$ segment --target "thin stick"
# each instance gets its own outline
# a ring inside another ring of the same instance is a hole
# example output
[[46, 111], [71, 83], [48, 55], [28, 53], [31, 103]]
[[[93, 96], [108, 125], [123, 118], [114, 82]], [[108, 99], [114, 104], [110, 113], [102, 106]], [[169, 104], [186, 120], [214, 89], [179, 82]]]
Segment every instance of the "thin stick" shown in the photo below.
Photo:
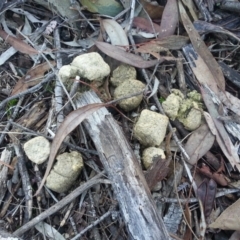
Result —
[[100, 178], [104, 175], [105, 172], [103, 170], [102, 172], [98, 174], [87, 182], [83, 184], [77, 188], [72, 192], [60, 201], [51, 207], [47, 210], [40, 214], [36, 217], [18, 229], [13, 233], [13, 235], [18, 236], [20, 236], [30, 229], [35, 225], [41, 221], [42, 221], [51, 215], [57, 212], [66, 205], [71, 202], [82, 193], [90, 188], [96, 184], [98, 184], [102, 182], [106, 183], [106, 180]]

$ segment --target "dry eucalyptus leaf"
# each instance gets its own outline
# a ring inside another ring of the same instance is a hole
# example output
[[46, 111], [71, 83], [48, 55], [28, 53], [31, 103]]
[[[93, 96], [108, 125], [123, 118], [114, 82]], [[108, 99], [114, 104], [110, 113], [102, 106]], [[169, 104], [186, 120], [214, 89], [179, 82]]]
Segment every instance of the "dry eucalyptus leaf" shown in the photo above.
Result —
[[224, 211], [215, 221], [208, 226], [211, 228], [217, 228], [225, 230], [235, 230], [239, 231], [240, 229], [240, 200], [239, 198], [236, 202], [231, 205], [226, 209]]
[[200, 55], [193, 49], [191, 45], [188, 45], [183, 48], [184, 53], [186, 57], [190, 63], [190, 66], [200, 84], [202, 85], [207, 84], [211, 90], [215, 93], [218, 93], [218, 86], [216, 80], [215, 82], [215, 78], [209, 68], [209, 67]]
[[[219, 115], [216, 105], [213, 102], [211, 98], [208, 94], [204, 88], [201, 88], [202, 96], [205, 104], [208, 109], [209, 113], [210, 114], [204, 114], [205, 118], [206, 122], [207, 120], [208, 125], [212, 132], [214, 131], [214, 134], [216, 134], [216, 139], [221, 149], [234, 169], [236, 167], [240, 172], [240, 160], [237, 152], [239, 147], [235, 147], [231, 141], [228, 134], [225, 129], [223, 123], [217, 119]], [[215, 129], [213, 129], [213, 126], [215, 126]]]
[[118, 2], [120, 1], [112, 0], [80, 0], [80, 2], [84, 8], [85, 8], [89, 11], [95, 13], [97, 13], [114, 17], [122, 11], [123, 11], [123, 6]]
[[155, 5], [151, 3], [146, 0], [139, 0], [139, 1], [142, 5], [144, 9], [147, 13], [151, 19], [161, 19], [164, 7], [163, 6]]
[[0, 37], [2, 37], [5, 41], [11, 45], [17, 50], [23, 53], [31, 55], [32, 54], [38, 54], [38, 51], [23, 41], [15, 37], [9, 35], [4, 31], [0, 29]]
[[204, 209], [204, 213], [206, 218], [209, 217], [212, 211], [216, 194], [217, 186], [216, 182], [212, 179], [208, 180], [209, 179], [205, 178], [202, 183], [198, 186], [197, 192], [197, 196], [201, 201]]
[[197, 163], [197, 161], [209, 151], [214, 143], [215, 137], [211, 132], [208, 127], [207, 124], [202, 124], [199, 128], [195, 130], [189, 138], [185, 146], [185, 149], [188, 155], [189, 155], [189, 159], [188, 162], [193, 165]]
[[159, 25], [158, 25], [155, 23], [151, 22], [151, 20], [150, 19], [146, 19], [141, 17], [135, 17], [133, 20], [133, 27], [134, 27], [143, 31], [145, 31], [149, 33], [159, 33], [160, 29]]
[[214, 78], [214, 80], [222, 91], [225, 91], [225, 80], [222, 72], [220, 67], [215, 59], [203, 41], [198, 33], [195, 29], [186, 12], [181, 2], [182, 1], [178, 1], [179, 6], [179, 10], [184, 27], [188, 34], [193, 46], [195, 50], [205, 63], [208, 67], [211, 73]]
[[110, 19], [104, 19], [103, 21], [102, 19], [102, 24], [110, 39], [112, 44], [113, 45], [128, 46], [129, 44], [127, 36], [121, 25], [114, 20]]
[[179, 21], [179, 17], [177, 1], [175, 0], [168, 0], [163, 12], [161, 21], [160, 30], [158, 37], [158, 38], [162, 39], [161, 38], [169, 36], [174, 34], [176, 28]]
[[58, 151], [58, 150], [66, 136], [72, 131], [86, 118], [99, 109], [105, 106], [107, 106], [107, 104], [103, 103], [97, 103], [93, 104], [90, 104], [86, 106], [80, 108], [72, 112], [66, 117], [64, 121], [60, 126], [53, 140], [51, 147], [48, 163], [44, 176], [40, 185], [35, 195], [35, 196], [38, 195], [45, 182], [48, 175], [54, 162], [55, 157]]
[[139, 52], [143, 53], [158, 52], [162, 51], [165, 49], [177, 50], [182, 48], [185, 44], [186, 45], [189, 40], [189, 38], [184, 36], [179, 36], [173, 35], [171, 36], [165, 37], [161, 39], [155, 39], [145, 43], [141, 44], [141, 46], [136, 50]]
[[171, 57], [162, 57], [158, 60], [152, 60], [146, 61], [142, 59], [143, 58], [139, 56], [125, 51], [120, 48], [107, 43], [97, 41], [95, 44], [100, 50], [109, 56], [119, 61], [130, 65], [139, 68], [148, 68], [154, 66], [158, 63], [160, 63], [164, 61], [165, 60], [175, 60], [175, 58]]
[[219, 97], [222, 103], [224, 103], [228, 109], [229, 109], [233, 112], [238, 115], [240, 115], [240, 99], [236, 97], [230, 93], [229, 92], [225, 92], [225, 94], [221, 92], [219, 93]]

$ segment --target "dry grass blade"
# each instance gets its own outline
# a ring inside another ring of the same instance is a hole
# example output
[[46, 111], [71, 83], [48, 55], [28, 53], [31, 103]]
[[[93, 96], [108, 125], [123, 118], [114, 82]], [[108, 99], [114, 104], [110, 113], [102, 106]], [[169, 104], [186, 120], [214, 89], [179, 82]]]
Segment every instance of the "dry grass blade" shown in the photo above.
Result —
[[[147, 61], [143, 60], [140, 56], [130, 53], [126, 52], [118, 47], [110, 45], [110, 44], [102, 42], [98, 42], [98, 40], [95, 44], [100, 50], [109, 56], [119, 61], [130, 65], [139, 68], [148, 68], [154, 66], [158, 63], [164, 62], [163, 61], [168, 58], [160, 58], [160, 60], [153, 60]], [[172, 60], [174, 59], [173, 57]]]
[[15, 49], [23, 53], [31, 55], [32, 54], [38, 54], [38, 51], [36, 50], [32, 47], [26, 43], [21, 40], [9, 35], [4, 31], [0, 29], [0, 37], [2, 37], [5, 41], [6, 42], [13, 46]]
[[182, 21], [185, 28], [188, 34], [193, 46], [195, 50], [198, 54], [203, 60], [208, 67], [214, 78], [214, 79], [218, 86], [222, 91], [225, 91], [225, 80], [222, 72], [217, 62], [210, 52], [198, 33], [195, 29], [186, 12], [180, 0], [179, 3], [179, 9]]
[[65, 137], [72, 131], [86, 118], [94, 112], [101, 108], [105, 106], [107, 106], [107, 104], [103, 103], [97, 103], [93, 104], [90, 104], [86, 106], [80, 108], [70, 113], [66, 118], [57, 131], [52, 143], [47, 168], [41, 183], [35, 195], [35, 196], [38, 195], [43, 186], [50, 171], [59, 148], [61, 145]]

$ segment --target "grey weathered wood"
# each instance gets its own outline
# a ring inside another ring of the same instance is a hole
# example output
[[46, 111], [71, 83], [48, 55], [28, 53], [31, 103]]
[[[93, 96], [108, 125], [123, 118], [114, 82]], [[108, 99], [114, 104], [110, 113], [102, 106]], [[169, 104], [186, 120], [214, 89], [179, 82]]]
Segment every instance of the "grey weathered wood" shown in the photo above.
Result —
[[[145, 180], [143, 173], [134, 154], [121, 129], [106, 108], [103, 108], [92, 114], [89, 118], [84, 121], [85, 126], [95, 145], [100, 157], [102, 163], [108, 175], [108, 177], [112, 182], [113, 189], [119, 204], [120, 209], [131, 239], [142, 240], [166, 240], [170, 238], [160, 215], [158, 214], [157, 209]], [[85, 92], [80, 98], [75, 101], [78, 108], [87, 104], [101, 102], [94, 92]]]

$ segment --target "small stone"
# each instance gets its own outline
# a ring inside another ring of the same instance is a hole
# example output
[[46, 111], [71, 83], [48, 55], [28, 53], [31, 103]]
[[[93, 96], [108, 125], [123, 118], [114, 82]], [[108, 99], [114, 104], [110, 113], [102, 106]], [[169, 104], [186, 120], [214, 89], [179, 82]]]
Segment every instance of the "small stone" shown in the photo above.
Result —
[[167, 116], [148, 110], [143, 110], [141, 113], [139, 118], [134, 128], [134, 134], [135, 138], [139, 140], [139, 142], [145, 146], [159, 146], [163, 140], [165, 136], [167, 127], [169, 120]]
[[148, 169], [153, 163], [153, 158], [159, 156], [163, 159], [165, 159], [166, 158], [163, 150], [159, 148], [154, 147], [150, 147], [145, 149], [144, 150], [142, 156], [142, 162], [145, 169]]
[[28, 158], [33, 162], [37, 164], [40, 164], [44, 162], [48, 159], [50, 152], [50, 144], [48, 140], [41, 136], [37, 137], [36, 137], [30, 140], [24, 144], [24, 150]]
[[136, 79], [136, 69], [129, 65], [123, 64], [119, 66], [114, 70], [111, 78], [110, 81], [111, 82], [113, 86], [117, 87], [122, 83], [127, 80], [132, 79]]
[[[141, 81], [130, 79], [132, 80], [127, 80], [125, 81], [116, 88], [114, 92], [114, 99], [118, 99], [125, 96], [136, 93], [142, 91], [145, 87], [145, 83], [144, 85]], [[123, 100], [119, 102], [119, 106], [124, 110], [127, 112], [132, 110], [138, 107], [140, 104], [143, 98], [143, 94], [139, 94], [139, 95], [129, 98]]]
[[89, 53], [83, 54], [75, 58], [71, 64], [71, 66], [76, 67], [78, 70], [78, 75], [81, 77], [90, 81], [98, 81], [102, 82], [103, 79], [110, 74], [110, 68], [108, 64], [104, 62], [103, 58], [97, 53], [95, 52], [91, 52], [93, 53]]
[[57, 156], [57, 162], [47, 178], [46, 185], [48, 188], [56, 192], [61, 193], [62, 193], [68, 190], [72, 185], [79, 175], [83, 167], [83, 161], [82, 157], [80, 153], [75, 151], [73, 151], [69, 153], [64, 153], [60, 155]]

